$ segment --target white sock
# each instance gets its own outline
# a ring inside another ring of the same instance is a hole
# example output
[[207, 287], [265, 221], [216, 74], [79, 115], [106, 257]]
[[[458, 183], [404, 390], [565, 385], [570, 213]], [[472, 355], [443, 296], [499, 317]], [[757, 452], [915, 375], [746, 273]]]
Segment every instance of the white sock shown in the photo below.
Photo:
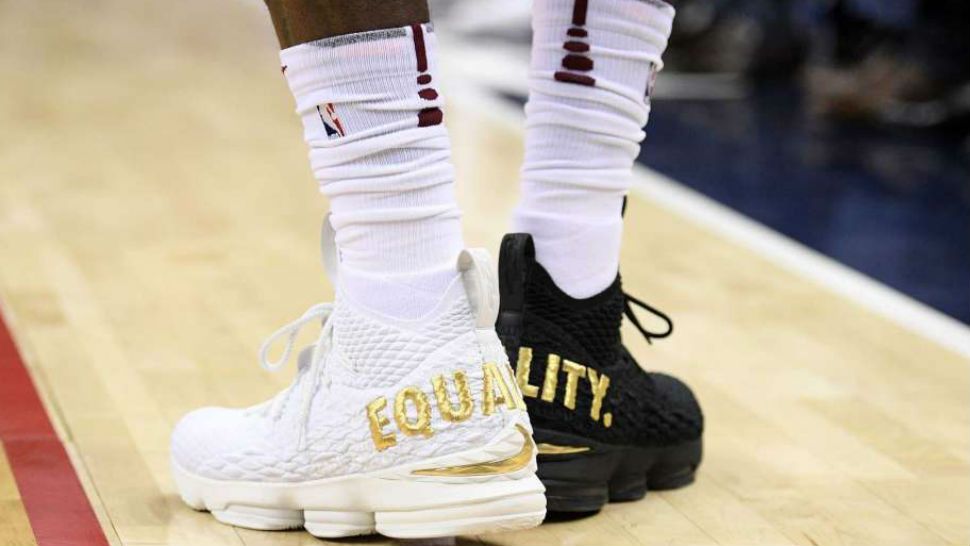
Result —
[[529, 100], [526, 106], [527, 124], [525, 164], [522, 170], [522, 199], [514, 218], [515, 230], [533, 234], [538, 259], [562, 290], [578, 299], [595, 295], [610, 285], [617, 275], [622, 228], [621, 211], [623, 199], [631, 184], [633, 162], [638, 154], [650, 108], [649, 93], [656, 74], [662, 67], [661, 56], [667, 45], [675, 10], [660, 0], [533, 0], [533, 37]]
[[281, 52], [282, 68], [297, 103], [297, 112], [302, 118], [312, 169], [322, 192], [330, 198], [331, 218], [340, 255], [341, 286], [353, 299], [389, 316], [404, 318], [420, 317], [434, 306], [456, 274], [455, 260], [463, 247], [459, 212], [454, 195], [450, 142], [442, 120], [442, 101], [435, 87], [436, 39], [429, 24], [395, 28], [333, 37], [288, 48]]

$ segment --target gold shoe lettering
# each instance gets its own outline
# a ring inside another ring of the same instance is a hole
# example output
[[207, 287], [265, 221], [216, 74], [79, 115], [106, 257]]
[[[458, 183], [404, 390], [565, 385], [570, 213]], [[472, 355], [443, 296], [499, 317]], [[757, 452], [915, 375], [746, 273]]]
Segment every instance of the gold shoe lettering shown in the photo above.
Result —
[[590, 450], [590, 448], [585, 446], [566, 446], [547, 443], [539, 443], [537, 445], [538, 455], [562, 455], [580, 453], [585, 452]]

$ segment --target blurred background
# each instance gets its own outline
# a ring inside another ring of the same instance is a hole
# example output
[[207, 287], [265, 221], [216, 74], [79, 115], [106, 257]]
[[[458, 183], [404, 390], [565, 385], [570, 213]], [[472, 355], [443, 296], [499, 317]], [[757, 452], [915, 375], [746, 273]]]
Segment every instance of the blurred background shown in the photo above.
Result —
[[[970, 323], [970, 3], [965, 0], [673, 0], [678, 12], [663, 74], [659, 79], [645, 145], [639, 161], [691, 188], [963, 322]], [[529, 2], [518, 0], [436, 0], [433, 14], [440, 34], [453, 39], [447, 45], [466, 68], [461, 77], [473, 79], [513, 103], [525, 102], [529, 39]]]

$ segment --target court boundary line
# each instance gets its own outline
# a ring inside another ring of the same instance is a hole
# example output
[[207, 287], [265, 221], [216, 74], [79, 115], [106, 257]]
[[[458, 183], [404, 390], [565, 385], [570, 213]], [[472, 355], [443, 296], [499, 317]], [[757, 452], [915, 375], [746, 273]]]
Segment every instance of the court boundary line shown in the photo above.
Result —
[[829, 257], [769, 227], [678, 182], [674, 179], [639, 164], [635, 170], [633, 188], [638, 194], [704, 228], [758, 254], [774, 264], [822, 286], [885, 319], [970, 359], [970, 327], [951, 317], [871, 277]]
[[109, 542], [81, 482], [81, 478], [55, 428], [53, 421], [42, 400], [38, 386], [27, 367], [0, 305], [0, 400], [4, 400], [4, 407], [0, 414], [0, 441], [4, 450], [37, 546], [108, 546]]
[[[877, 280], [851, 268], [757, 221], [706, 196], [687, 186], [640, 163], [635, 163], [632, 192], [712, 233], [751, 251], [779, 267], [816, 284], [866, 309], [876, 315], [908, 331], [912, 332], [970, 360], [970, 327], [955, 319]], [[522, 110], [464, 75], [460, 63], [442, 63], [461, 76], [446, 81], [450, 102], [483, 105], [504, 125], [522, 133], [524, 117]]]

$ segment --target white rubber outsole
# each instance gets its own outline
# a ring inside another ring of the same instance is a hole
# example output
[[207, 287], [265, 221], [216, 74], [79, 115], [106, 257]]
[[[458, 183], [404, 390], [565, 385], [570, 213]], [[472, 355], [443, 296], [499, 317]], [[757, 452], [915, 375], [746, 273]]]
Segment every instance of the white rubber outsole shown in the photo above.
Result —
[[[414, 482], [376, 478], [353, 477], [331, 483], [277, 484], [234, 482], [214, 483], [210, 480], [189, 474], [174, 465], [173, 469], [183, 499], [191, 508], [210, 511], [221, 523], [258, 530], [285, 530], [303, 527], [312, 535], [323, 538], [335, 538], [377, 533], [394, 538], [428, 538], [524, 529], [538, 526], [544, 520], [546, 503], [543, 485], [534, 474], [518, 479], [478, 483]], [[253, 492], [263, 489], [265, 493], [255, 495], [263, 500], [242, 495], [239, 501], [228, 502], [218, 492], [220, 484], [234, 490], [241, 485]], [[319, 503], [304, 504], [292, 502], [305, 497], [321, 498]], [[372, 502], [370, 491], [384, 498], [388, 502]], [[362, 488], [359, 495], [345, 495], [349, 488]], [[291, 497], [290, 503], [279, 497]]]
[[393, 538], [430, 538], [472, 534], [480, 534], [531, 528], [539, 525], [545, 517], [545, 498], [543, 493], [495, 500], [477, 505], [467, 505], [444, 510], [431, 509], [408, 512], [345, 512], [314, 510], [293, 510], [265, 508], [241, 505], [231, 505], [222, 510], [211, 510], [214, 517], [222, 523], [251, 529], [272, 531], [304, 528], [312, 535], [322, 538], [338, 538], [378, 533]]
[[414, 468], [466, 462], [471, 459], [483, 460], [506, 448], [499, 444], [493, 444], [480, 449], [424, 462], [371, 473], [303, 482], [259, 482], [216, 480], [188, 472], [173, 461], [172, 472], [182, 499], [193, 509], [210, 511], [219, 522], [257, 530], [283, 530], [303, 527], [313, 535], [324, 539], [377, 533], [394, 538], [429, 538], [524, 529], [540, 525], [546, 513], [545, 489], [535, 473], [535, 463], [508, 474], [467, 477], [430, 477], [411, 474]]

